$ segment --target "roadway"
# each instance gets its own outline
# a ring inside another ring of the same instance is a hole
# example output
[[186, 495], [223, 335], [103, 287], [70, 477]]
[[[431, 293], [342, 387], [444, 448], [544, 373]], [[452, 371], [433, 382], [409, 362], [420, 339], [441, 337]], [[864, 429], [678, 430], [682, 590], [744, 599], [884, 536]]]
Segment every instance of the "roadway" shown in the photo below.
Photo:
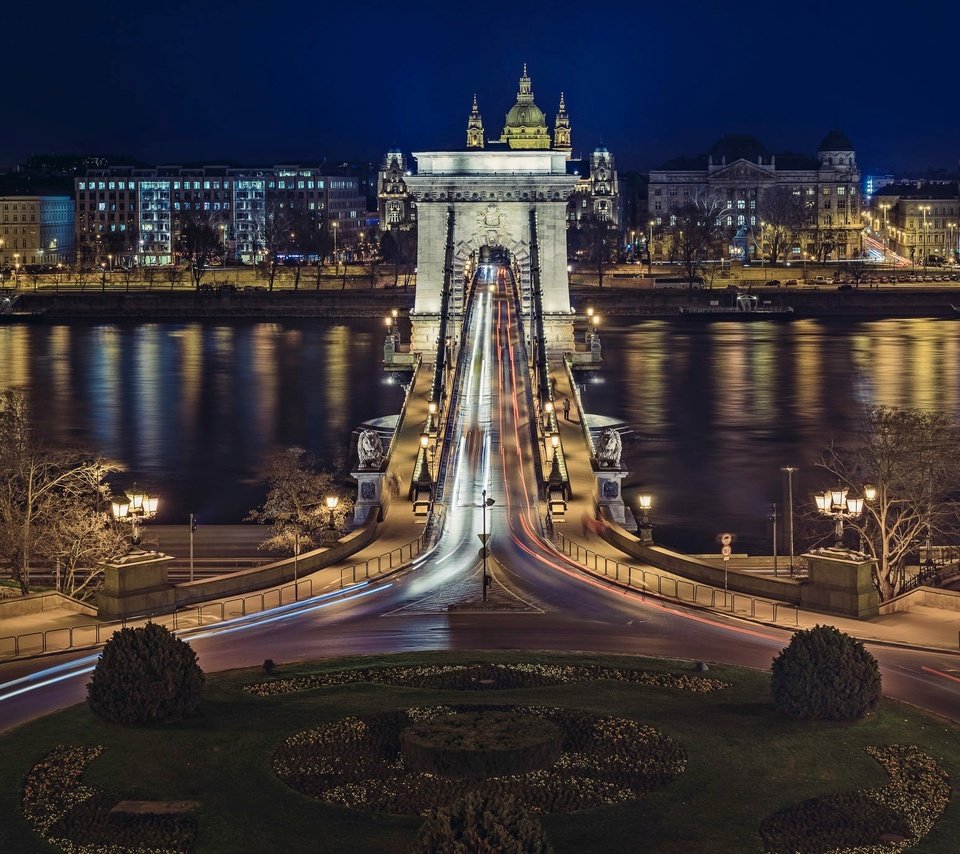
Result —
[[[206, 672], [260, 665], [266, 657], [278, 662], [351, 655], [433, 650], [524, 649], [636, 654], [705, 660], [767, 669], [791, 633], [665, 602], [589, 578], [543, 539], [530, 419], [527, 365], [507, 276], [482, 270], [461, 353], [464, 365], [443, 499], [444, 531], [435, 550], [417, 558], [409, 569], [378, 584], [324, 596], [186, 633]], [[96, 654], [74, 653], [0, 665], [0, 729], [82, 700]], [[883, 673], [885, 694], [960, 721], [960, 657], [947, 653], [872, 644]], [[496, 501], [487, 512], [492, 582], [487, 601], [483, 603], [479, 534], [483, 528], [483, 490]]]

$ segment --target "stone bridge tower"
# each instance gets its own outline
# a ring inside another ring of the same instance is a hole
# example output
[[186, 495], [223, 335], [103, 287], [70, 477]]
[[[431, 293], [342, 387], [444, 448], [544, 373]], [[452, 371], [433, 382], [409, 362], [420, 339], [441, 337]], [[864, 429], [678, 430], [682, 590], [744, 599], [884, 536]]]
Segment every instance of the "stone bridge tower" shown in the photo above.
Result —
[[[549, 350], [573, 350], [572, 316], [567, 268], [566, 208], [578, 178], [567, 171], [569, 129], [565, 122], [558, 149], [551, 149], [545, 118], [534, 102], [525, 66], [517, 102], [507, 115], [502, 139], [480, 148], [474, 136], [468, 138], [471, 145], [468, 151], [415, 152], [417, 174], [406, 177], [406, 185], [416, 205], [418, 224], [417, 283], [413, 322], [413, 349], [431, 360], [436, 351], [442, 301], [448, 212], [454, 213], [452, 314], [456, 316], [463, 308], [468, 276], [484, 245], [508, 250], [520, 275], [518, 280], [524, 313], [528, 315], [531, 303], [531, 212], [535, 212], [545, 334]], [[475, 130], [478, 123], [475, 106], [467, 130]]]

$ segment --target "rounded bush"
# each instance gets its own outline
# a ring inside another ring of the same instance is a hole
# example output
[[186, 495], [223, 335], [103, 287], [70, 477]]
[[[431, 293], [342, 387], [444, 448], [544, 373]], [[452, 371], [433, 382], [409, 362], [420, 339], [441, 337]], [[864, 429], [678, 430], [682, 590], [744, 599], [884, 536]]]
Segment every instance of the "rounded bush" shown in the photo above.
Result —
[[881, 693], [881, 678], [877, 661], [860, 642], [833, 627], [819, 625], [811, 629], [797, 632], [773, 662], [771, 687], [773, 702], [779, 710], [794, 717], [833, 720], [853, 720], [877, 708]]
[[452, 805], [430, 812], [411, 850], [412, 854], [462, 854], [467, 851], [473, 854], [549, 854], [553, 849], [546, 837], [537, 817], [524, 808], [511, 797], [472, 792]]
[[125, 628], [115, 634], [106, 644], [88, 684], [88, 704], [95, 715], [106, 720], [127, 725], [180, 720], [195, 711], [200, 705], [204, 676], [191, 647], [159, 624], [149, 623], [141, 628]]

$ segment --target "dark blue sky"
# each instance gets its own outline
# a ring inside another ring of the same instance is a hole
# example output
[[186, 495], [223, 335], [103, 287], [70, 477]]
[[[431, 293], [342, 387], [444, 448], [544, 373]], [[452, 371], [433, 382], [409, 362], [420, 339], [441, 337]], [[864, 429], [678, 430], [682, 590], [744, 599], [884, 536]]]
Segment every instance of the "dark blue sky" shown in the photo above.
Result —
[[751, 133], [772, 150], [812, 151], [832, 126], [849, 134], [866, 169], [957, 168], [960, 115], [956, 103], [960, 11], [953, 0], [935, 0], [919, 6], [861, 0], [739, 4], [689, 0], [582, 2], [335, 2], [162, 0], [147, 4], [50, 0], [37, 6], [20, 2], [4, 12], [4, 77], [0, 163], [9, 164], [40, 151], [125, 153], [150, 162], [278, 162], [333, 157], [378, 159], [391, 145], [409, 150], [462, 147], [471, 97], [476, 90], [488, 137], [498, 135], [506, 112], [514, 101], [522, 62], [527, 61], [537, 102], [552, 123], [561, 90], [566, 91], [575, 151], [588, 151], [602, 140], [626, 167], [649, 168], [672, 156], [701, 153], [725, 132]]

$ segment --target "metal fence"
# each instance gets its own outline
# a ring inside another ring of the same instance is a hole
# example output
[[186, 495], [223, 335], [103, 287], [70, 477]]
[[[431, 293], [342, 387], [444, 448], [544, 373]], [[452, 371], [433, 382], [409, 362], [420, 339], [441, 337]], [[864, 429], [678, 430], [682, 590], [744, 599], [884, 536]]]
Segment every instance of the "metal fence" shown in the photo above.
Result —
[[[175, 631], [188, 629], [260, 612], [313, 597], [327, 591], [323, 587], [315, 590], [313, 578], [306, 578], [260, 592], [178, 610], [156, 619], [150, 613], [122, 620], [48, 629], [0, 638], [0, 659], [24, 657], [95, 646], [106, 642], [116, 630], [144, 620], [157, 622]], [[439, 524], [436, 520], [430, 520], [417, 539], [381, 555], [341, 568], [336, 589], [341, 590], [352, 584], [371, 579], [400, 568], [427, 549]]]
[[[554, 531], [554, 543], [561, 552], [594, 573], [631, 589], [688, 604], [727, 612], [766, 622], [778, 623], [790, 621], [794, 626], [799, 625], [799, 607], [793, 604], [720, 589], [706, 584], [662, 574], [654, 569], [636, 566], [602, 555], [568, 538], [558, 531]], [[782, 619], [784, 610], [788, 612], [788, 619]]]

